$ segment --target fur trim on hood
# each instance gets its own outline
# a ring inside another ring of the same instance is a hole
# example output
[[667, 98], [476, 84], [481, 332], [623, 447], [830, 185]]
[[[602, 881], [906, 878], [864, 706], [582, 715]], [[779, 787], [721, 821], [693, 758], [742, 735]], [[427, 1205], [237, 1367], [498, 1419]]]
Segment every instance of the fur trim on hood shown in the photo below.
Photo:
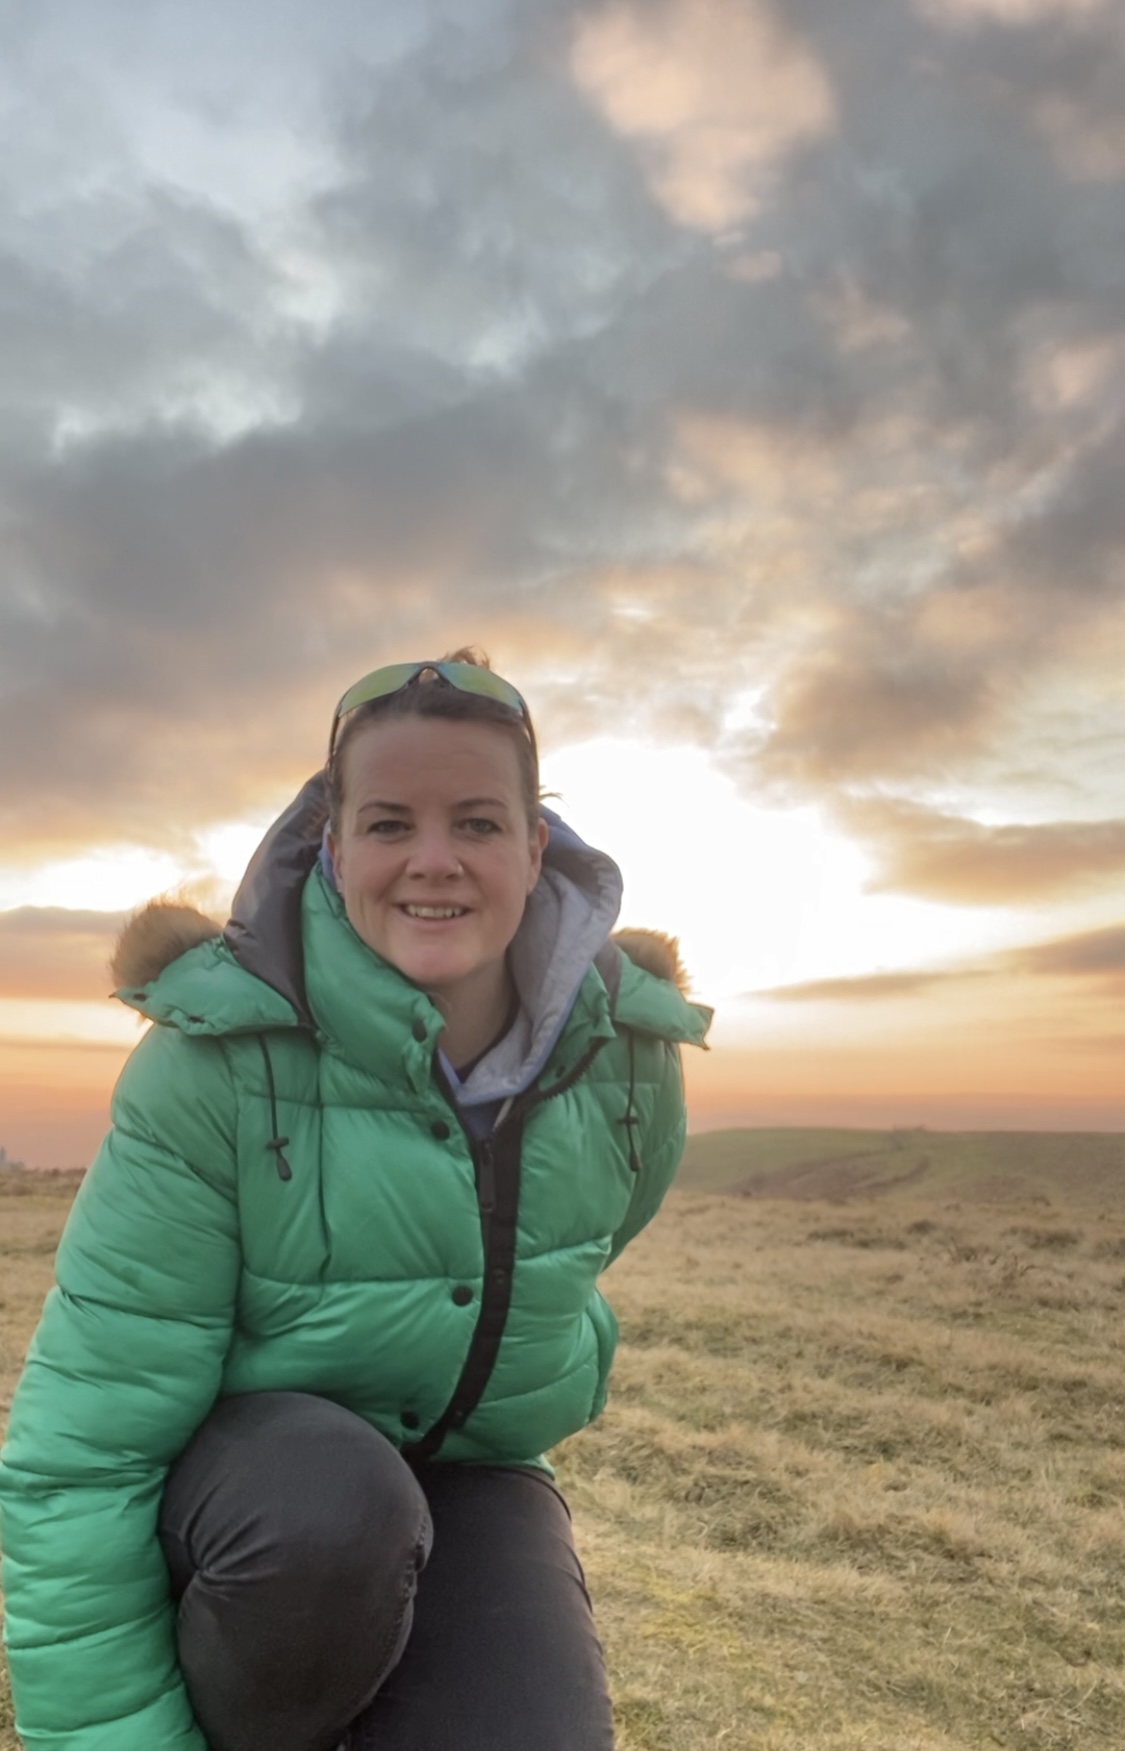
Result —
[[109, 967], [117, 989], [143, 987], [156, 979], [167, 966], [191, 949], [221, 935], [221, 926], [195, 908], [172, 901], [158, 899], [148, 903], [127, 920], [117, 941]]
[[[154, 981], [167, 966], [190, 950], [223, 934], [221, 925], [194, 908], [174, 901], [154, 900], [142, 908], [128, 920], [119, 937], [109, 968], [117, 989], [138, 989]], [[675, 985], [682, 995], [687, 995], [689, 980], [679, 955], [678, 939], [661, 932], [631, 927], [614, 933], [612, 938], [636, 966]]]
[[613, 933], [612, 939], [635, 965], [659, 978], [674, 984], [680, 994], [687, 997], [690, 986], [690, 980], [680, 956], [678, 939], [667, 934], [643, 928], [624, 928]]

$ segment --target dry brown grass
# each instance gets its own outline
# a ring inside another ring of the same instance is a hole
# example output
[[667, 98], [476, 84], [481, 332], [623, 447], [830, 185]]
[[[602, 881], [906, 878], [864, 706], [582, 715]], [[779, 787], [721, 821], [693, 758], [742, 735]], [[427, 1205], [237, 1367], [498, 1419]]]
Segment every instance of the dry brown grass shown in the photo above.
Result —
[[888, 1202], [825, 1206], [681, 1195], [612, 1274], [625, 1339], [609, 1411], [599, 1424], [564, 1447], [558, 1466], [575, 1511], [612, 1666], [625, 1751], [700, 1751], [713, 1745], [769, 1751], [943, 1751], [1000, 1746], [1012, 1751], [1093, 1751], [1125, 1744], [1125, 1403], [1121, 1327], [1125, 1303], [1125, 1210], [966, 1206]]
[[[611, 1666], [623, 1751], [1109, 1751], [1125, 1744], [1125, 1562], [1125, 1203], [1017, 1201], [1001, 1206], [909, 1198], [827, 1205], [674, 1194], [661, 1218], [611, 1273], [624, 1339], [608, 1413], [554, 1456], [572, 1505]], [[0, 1356], [6, 1398], [38, 1309], [64, 1204], [56, 1198], [0, 1203], [4, 1273]], [[0, 1749], [16, 1744], [0, 1700]]]

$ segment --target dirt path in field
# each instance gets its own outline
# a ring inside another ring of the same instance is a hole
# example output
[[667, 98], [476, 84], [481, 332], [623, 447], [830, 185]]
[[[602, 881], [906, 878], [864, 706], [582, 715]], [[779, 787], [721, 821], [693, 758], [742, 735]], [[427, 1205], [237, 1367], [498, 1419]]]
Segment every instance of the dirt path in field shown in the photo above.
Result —
[[878, 1196], [921, 1181], [930, 1173], [930, 1158], [921, 1155], [911, 1166], [892, 1172], [892, 1160], [884, 1150], [798, 1163], [762, 1176], [740, 1182], [730, 1188], [730, 1194], [745, 1197], [836, 1202], [843, 1203], [853, 1198]]

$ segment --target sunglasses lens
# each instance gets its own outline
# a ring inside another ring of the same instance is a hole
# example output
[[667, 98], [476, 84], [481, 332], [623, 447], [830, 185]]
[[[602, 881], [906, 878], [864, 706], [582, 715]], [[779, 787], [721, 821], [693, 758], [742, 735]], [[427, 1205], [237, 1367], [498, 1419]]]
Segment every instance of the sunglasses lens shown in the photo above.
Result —
[[414, 663], [402, 663], [385, 667], [371, 673], [357, 681], [345, 694], [340, 701], [335, 715], [338, 720], [357, 707], [374, 699], [388, 696], [398, 691], [419, 671], [419, 665]]
[[437, 665], [437, 671], [459, 690], [491, 698], [522, 715], [527, 716], [527, 709], [521, 696], [513, 686], [490, 670], [471, 664], [458, 663]]
[[490, 698], [519, 715], [534, 746], [534, 737], [527, 708], [521, 696], [512, 685], [491, 671], [475, 665], [463, 663], [424, 662], [394, 664], [372, 672], [355, 683], [342, 697], [334, 715], [329, 744], [329, 762], [333, 757], [340, 720], [360, 705], [395, 694], [427, 671], [431, 671], [457, 690]]

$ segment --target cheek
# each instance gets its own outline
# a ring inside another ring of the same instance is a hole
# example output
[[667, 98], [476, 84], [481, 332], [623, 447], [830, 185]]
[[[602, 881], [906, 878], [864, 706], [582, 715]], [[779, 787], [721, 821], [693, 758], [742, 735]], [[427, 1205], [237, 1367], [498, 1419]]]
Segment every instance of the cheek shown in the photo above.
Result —
[[333, 867], [338, 892], [344, 897], [346, 905], [364, 896], [371, 887], [375, 873], [366, 843], [361, 839], [350, 844], [338, 843], [333, 850]]

